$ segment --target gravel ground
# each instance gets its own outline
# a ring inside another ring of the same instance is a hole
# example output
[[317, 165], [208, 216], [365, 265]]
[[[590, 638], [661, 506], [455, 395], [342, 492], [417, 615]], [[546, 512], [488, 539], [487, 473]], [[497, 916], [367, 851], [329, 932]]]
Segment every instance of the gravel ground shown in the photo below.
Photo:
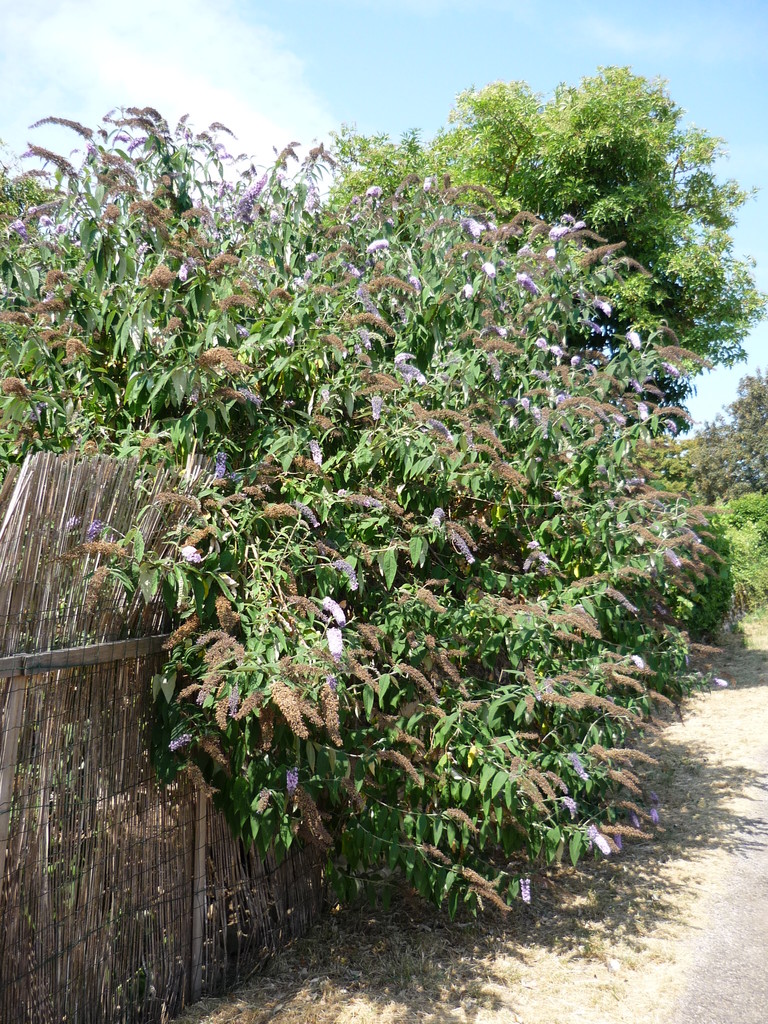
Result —
[[673, 1019], [675, 1024], [765, 1024], [768, 1020], [768, 745], [760, 755], [765, 770], [733, 802], [739, 816], [739, 825], [717, 888], [706, 900], [706, 927], [690, 927], [685, 942], [684, 958], [688, 963], [686, 992], [677, 1005]]
[[709, 915], [710, 927], [703, 935], [697, 935], [689, 976], [688, 988], [675, 1016], [675, 1024], [765, 1024], [768, 1019], [768, 772], [760, 789], [753, 787], [748, 792], [750, 799], [754, 801], [749, 829], [740, 835], [738, 848], [732, 853], [725, 889], [713, 900]]

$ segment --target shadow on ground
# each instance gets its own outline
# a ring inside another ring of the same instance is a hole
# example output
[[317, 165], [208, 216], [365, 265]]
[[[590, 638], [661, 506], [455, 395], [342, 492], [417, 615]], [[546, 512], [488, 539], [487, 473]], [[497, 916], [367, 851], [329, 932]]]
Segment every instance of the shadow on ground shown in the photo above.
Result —
[[[273, 1020], [278, 1024], [329, 1024], [337, 1019], [340, 999], [347, 1006], [362, 999], [367, 1010], [349, 1018], [367, 1024], [385, 1016], [387, 1024], [446, 1021], [461, 1007], [461, 1021], [475, 1021], [481, 1013], [501, 1009], [500, 988], [526, 986], [531, 964], [546, 952], [606, 965], [620, 942], [624, 954], [643, 951], [646, 937], [680, 918], [680, 907], [692, 896], [686, 874], [678, 865], [714, 848], [745, 855], [752, 846], [768, 846], [768, 827], [750, 814], [750, 797], [755, 801], [768, 796], [768, 775], [739, 766], [725, 767], [711, 759], [711, 751], [691, 738], [674, 740], [662, 730], [651, 745], [659, 763], [648, 771], [645, 781], [661, 798], [662, 822], [652, 841], [628, 843], [620, 856], [533, 874], [533, 904], [516, 906], [508, 916], [489, 911], [478, 920], [449, 921], [446, 915], [427, 907], [417, 898], [401, 892], [387, 911], [359, 906], [328, 914], [308, 937], [295, 943], [246, 986], [221, 1002], [207, 1001], [192, 1010], [187, 1020], [210, 1024], [263, 1024]], [[716, 695], [725, 702], [747, 687], [768, 687], [768, 651], [747, 649], [737, 636], [728, 639], [716, 665], [740, 680], [733, 689]], [[728, 807], [733, 794], [749, 792], [738, 814]]]

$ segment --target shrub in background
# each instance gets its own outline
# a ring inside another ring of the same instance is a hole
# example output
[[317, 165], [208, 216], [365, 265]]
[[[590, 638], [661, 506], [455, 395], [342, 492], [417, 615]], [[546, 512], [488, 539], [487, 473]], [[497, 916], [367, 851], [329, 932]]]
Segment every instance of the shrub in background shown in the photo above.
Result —
[[676, 608], [677, 613], [694, 639], [714, 639], [722, 625], [733, 611], [735, 586], [734, 555], [731, 530], [726, 527], [721, 516], [712, 516], [706, 531], [706, 543], [711, 551], [701, 559], [706, 567], [706, 575], [698, 580], [694, 592], [680, 595]]
[[706, 575], [705, 517], [682, 498], [653, 490], [631, 467], [637, 442], [674, 427], [684, 413], [663, 406], [665, 384], [679, 380], [687, 356], [668, 337], [613, 333], [606, 291], [616, 276], [637, 272], [617, 250], [568, 217], [551, 226], [526, 213], [499, 224], [482, 190], [410, 178], [390, 196], [373, 187], [339, 211], [320, 206], [317, 184], [325, 154], [315, 149], [291, 178], [291, 148], [265, 173], [240, 174], [212, 130], [195, 136], [184, 122], [172, 133], [156, 111], [133, 109], [85, 137], [80, 167], [38, 149], [55, 168], [56, 199], [5, 225], [1, 263], [0, 448], [8, 461], [38, 449], [139, 455], [149, 463], [208, 453], [213, 472], [194, 494], [164, 494], [157, 500], [184, 505], [189, 516], [167, 559], [145, 553], [139, 524], [124, 538], [109, 536], [109, 524], [81, 524], [83, 544], [109, 537], [102, 555], [111, 572], [150, 599], [160, 587], [177, 621], [165, 677], [157, 682], [157, 767], [164, 778], [184, 769], [213, 792], [235, 832], [264, 852], [304, 840], [326, 850], [331, 880], [342, 897], [362, 886], [384, 891], [392, 871], [402, 872], [420, 893], [455, 912], [460, 902], [529, 900], [535, 868], [563, 855], [608, 854], [659, 818], [631, 766], [643, 757], [624, 742], [654, 708], [687, 692], [686, 641], [670, 609]]
[[733, 583], [733, 613], [740, 616], [754, 610], [768, 602], [768, 495], [760, 493], [750, 493], [731, 500], [721, 518], [731, 552], [730, 560]]

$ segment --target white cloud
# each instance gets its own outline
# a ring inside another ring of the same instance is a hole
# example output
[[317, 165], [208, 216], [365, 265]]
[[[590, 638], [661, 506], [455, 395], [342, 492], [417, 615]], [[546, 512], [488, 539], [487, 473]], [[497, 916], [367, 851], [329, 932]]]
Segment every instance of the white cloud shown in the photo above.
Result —
[[[240, 141], [233, 148], [254, 154], [260, 162], [269, 162], [273, 146], [279, 148], [294, 139], [306, 144], [326, 135], [336, 122], [323, 102], [307, 85], [301, 60], [288, 50], [278, 34], [249, 21], [231, 0], [169, 0], [134, 0], [129, 5], [113, 4], [106, 0], [0, 0], [0, 93], [4, 98], [0, 136], [17, 151], [29, 141], [51, 146], [52, 129], [27, 130], [30, 123], [50, 115], [72, 118], [92, 127], [112, 107], [152, 105], [171, 121], [188, 112], [194, 127], [201, 129], [216, 119], [231, 127]], [[72, 146], [69, 133], [60, 146]]]

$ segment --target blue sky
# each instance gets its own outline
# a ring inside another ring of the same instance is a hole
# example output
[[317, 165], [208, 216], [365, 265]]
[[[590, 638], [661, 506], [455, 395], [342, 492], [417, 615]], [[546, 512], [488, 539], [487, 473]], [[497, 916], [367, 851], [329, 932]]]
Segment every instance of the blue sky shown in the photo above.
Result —
[[[344, 122], [355, 123], [361, 131], [398, 134], [416, 127], [429, 137], [445, 120], [458, 91], [497, 80], [523, 79], [546, 97], [559, 82], [575, 83], [601, 65], [630, 65], [637, 74], [667, 79], [672, 98], [687, 111], [687, 120], [726, 140], [730, 155], [720, 172], [761, 191], [744, 209], [735, 236], [737, 254], [755, 257], [759, 286], [768, 292], [768, 6], [767, 0], [625, 4], [531, 0], [286, 0], [276, 4], [255, 0], [134, 0], [126, 6], [95, 0], [0, 0], [0, 137], [19, 153], [30, 140], [66, 151], [74, 143], [49, 128], [29, 132], [31, 122], [53, 113], [92, 124], [113, 106], [153, 104], [171, 119], [187, 112], [197, 127], [219, 119], [236, 131], [242, 147], [263, 162], [292, 138], [310, 144]], [[690, 409], [697, 420], [708, 420], [735, 397], [738, 379], [758, 366], [768, 370], [768, 325], [761, 325], [748, 340], [749, 360], [729, 371], [721, 368], [702, 378]]]

